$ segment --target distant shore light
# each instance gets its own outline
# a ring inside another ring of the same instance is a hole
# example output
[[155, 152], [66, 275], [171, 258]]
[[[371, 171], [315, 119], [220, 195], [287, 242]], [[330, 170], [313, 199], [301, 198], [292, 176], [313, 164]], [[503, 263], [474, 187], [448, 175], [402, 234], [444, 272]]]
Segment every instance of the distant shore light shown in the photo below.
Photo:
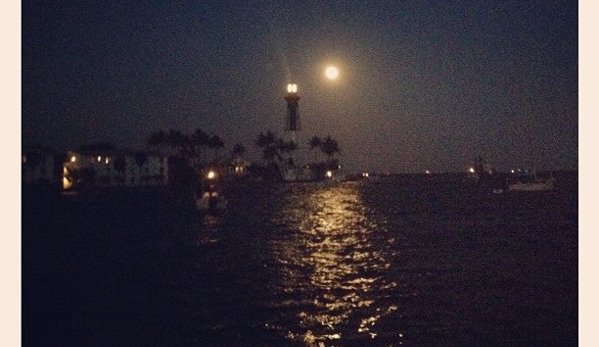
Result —
[[287, 87], [287, 92], [290, 93], [297, 93], [297, 84], [288, 84]]

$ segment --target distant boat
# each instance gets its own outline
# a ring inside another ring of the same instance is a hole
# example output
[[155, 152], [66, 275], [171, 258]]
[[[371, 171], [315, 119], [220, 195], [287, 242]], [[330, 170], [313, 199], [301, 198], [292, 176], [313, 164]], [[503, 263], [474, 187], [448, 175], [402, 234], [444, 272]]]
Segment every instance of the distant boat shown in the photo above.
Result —
[[221, 193], [222, 188], [219, 183], [219, 176], [216, 170], [208, 170], [205, 174], [202, 183], [202, 187], [196, 196], [196, 208], [199, 210], [209, 210], [222, 209], [226, 208], [228, 201]]
[[520, 174], [510, 179], [508, 185], [508, 191], [546, 191], [553, 190], [555, 187], [556, 179], [552, 176], [545, 178], [541, 178], [534, 174], [527, 173], [525, 174]]
[[201, 196], [196, 198], [196, 206], [198, 210], [204, 210], [225, 209], [228, 203], [227, 199], [216, 192], [204, 192]]

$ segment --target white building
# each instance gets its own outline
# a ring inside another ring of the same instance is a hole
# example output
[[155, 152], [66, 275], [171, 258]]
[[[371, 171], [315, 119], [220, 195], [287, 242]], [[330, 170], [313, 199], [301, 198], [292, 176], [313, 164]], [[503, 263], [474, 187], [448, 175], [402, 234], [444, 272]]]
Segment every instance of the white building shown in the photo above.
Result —
[[121, 186], [165, 186], [168, 182], [168, 157], [155, 153], [124, 151], [90, 150], [84, 151], [68, 151], [63, 167], [62, 182], [63, 189], [112, 187]]
[[57, 154], [52, 150], [40, 147], [29, 147], [22, 150], [22, 164], [21, 171], [22, 183], [25, 185], [42, 185], [55, 186], [59, 184], [60, 180], [60, 164], [57, 163]]

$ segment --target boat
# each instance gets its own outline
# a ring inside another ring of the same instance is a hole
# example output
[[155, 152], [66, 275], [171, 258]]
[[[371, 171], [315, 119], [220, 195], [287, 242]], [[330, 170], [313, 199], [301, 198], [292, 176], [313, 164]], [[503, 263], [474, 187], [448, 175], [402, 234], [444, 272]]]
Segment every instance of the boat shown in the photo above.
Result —
[[226, 208], [228, 202], [226, 198], [222, 196], [217, 192], [204, 192], [200, 197], [196, 198], [196, 206], [198, 210], [218, 210]]
[[548, 179], [543, 181], [529, 182], [519, 182], [513, 183], [508, 185], [508, 191], [544, 191], [553, 190], [555, 187], [555, 179]]
[[228, 201], [221, 193], [222, 189], [219, 180], [219, 176], [216, 170], [209, 170], [204, 174], [204, 178], [202, 181], [201, 188], [196, 195], [196, 208], [199, 210], [218, 210], [226, 208]]
[[509, 180], [508, 185], [508, 191], [549, 191], [555, 189], [556, 179], [552, 176], [544, 178], [532, 173], [525, 173], [523, 174], [519, 174]]

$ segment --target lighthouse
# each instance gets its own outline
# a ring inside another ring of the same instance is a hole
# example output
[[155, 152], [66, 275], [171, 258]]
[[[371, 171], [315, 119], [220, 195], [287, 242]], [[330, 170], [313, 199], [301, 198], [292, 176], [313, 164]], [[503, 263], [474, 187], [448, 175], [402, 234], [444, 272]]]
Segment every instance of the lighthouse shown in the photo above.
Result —
[[287, 113], [285, 121], [285, 125], [284, 130], [289, 133], [290, 140], [297, 144], [297, 132], [301, 130], [300, 117], [298, 109], [298, 102], [300, 98], [297, 92], [297, 84], [287, 84], [287, 92], [285, 96], [285, 100], [287, 101]]
[[298, 132], [301, 130], [300, 117], [298, 109], [298, 102], [300, 98], [297, 92], [298, 90], [297, 84], [287, 84], [287, 92], [285, 95], [285, 99], [287, 103], [287, 112], [286, 112], [284, 129], [286, 142], [291, 142], [295, 148], [288, 153], [289, 157], [284, 165], [283, 174], [284, 181], [294, 181], [301, 180], [303, 175], [302, 168], [298, 163], [298, 159], [295, 152], [299, 149]]

